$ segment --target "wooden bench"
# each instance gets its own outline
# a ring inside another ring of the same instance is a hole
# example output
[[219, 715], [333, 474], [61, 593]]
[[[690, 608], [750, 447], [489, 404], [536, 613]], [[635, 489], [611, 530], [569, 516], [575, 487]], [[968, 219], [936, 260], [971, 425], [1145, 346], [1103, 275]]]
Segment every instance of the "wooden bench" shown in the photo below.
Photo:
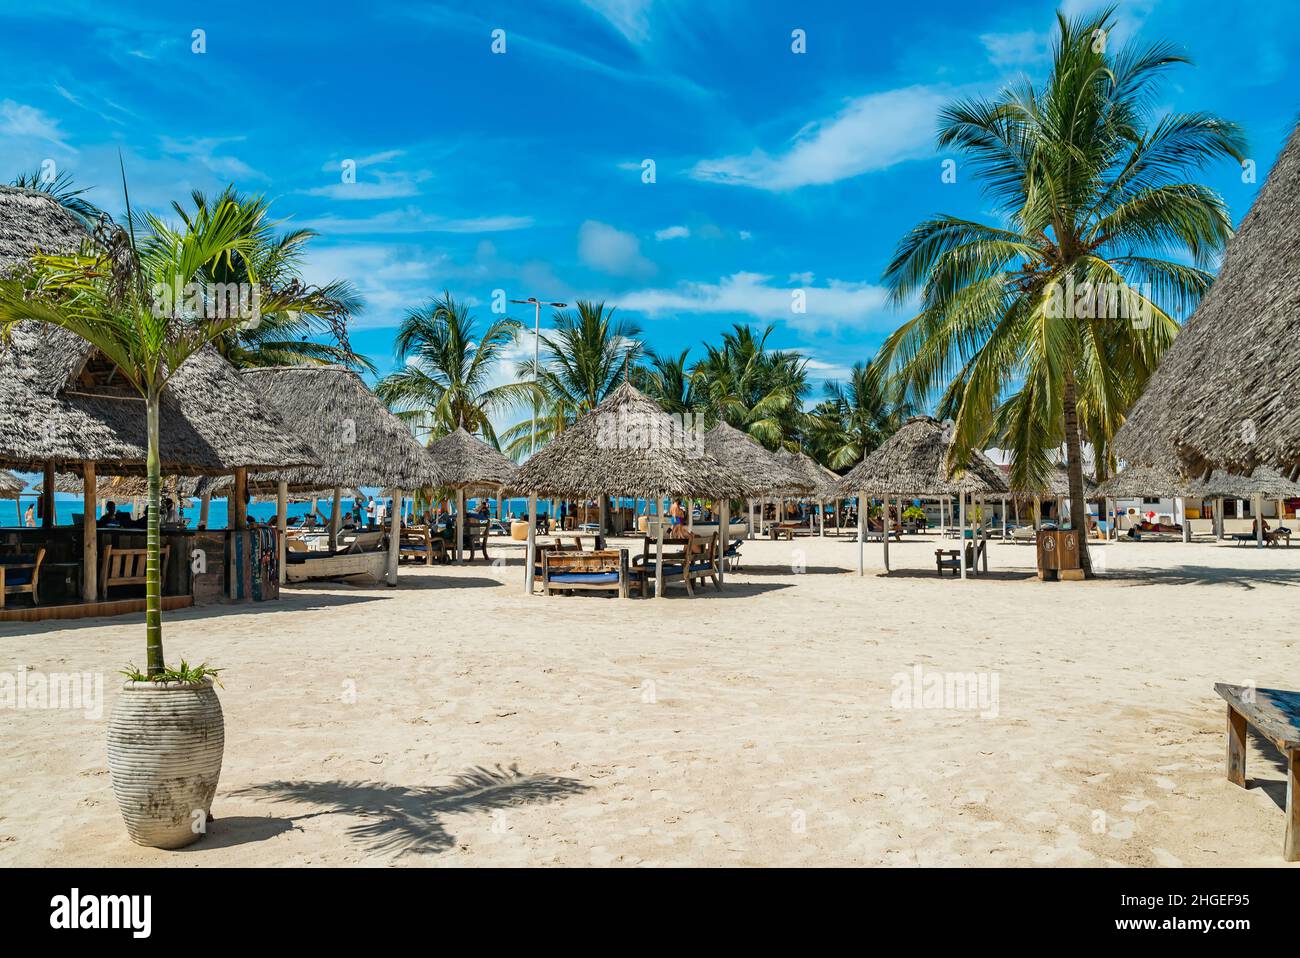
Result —
[[399, 562], [422, 562], [426, 565], [433, 565], [435, 561], [442, 562], [449, 562], [444, 541], [439, 537], [433, 536], [427, 526], [414, 526], [401, 528], [399, 543]]
[[[719, 577], [718, 535], [714, 533], [706, 536], [692, 535], [688, 538], [664, 540], [663, 567], [663, 581], [665, 586], [678, 583], [683, 584], [688, 594], [693, 596], [695, 583], [711, 578], [716, 589], [721, 590]], [[656, 579], [656, 558], [657, 540], [647, 536], [644, 540], [643, 555], [634, 558], [634, 571], [642, 573], [641, 580], [642, 596], [647, 595], [650, 580]]]
[[[935, 556], [937, 573], [940, 577], [945, 568], [953, 569], [953, 575], [958, 576], [961, 568], [960, 553], [959, 549], [935, 549]], [[977, 548], [970, 542], [965, 543], [966, 565], [968, 571], [974, 568], [977, 560], [986, 554], [987, 540], [981, 539]]]
[[47, 550], [43, 547], [39, 547], [34, 555], [17, 554], [0, 557], [0, 609], [4, 608], [7, 595], [30, 593], [34, 605], [39, 604], [39, 573]]
[[[99, 586], [99, 596], [101, 600], [107, 599], [108, 589], [119, 586], [144, 585], [147, 581], [147, 566], [148, 550], [135, 548], [129, 549], [105, 545], [101, 564]], [[170, 549], [170, 545], [163, 545], [160, 549], [160, 565], [159, 569], [160, 581], [165, 580]]]
[[1246, 731], [1248, 725], [1273, 744], [1287, 760], [1286, 825], [1282, 857], [1287, 861], [1300, 861], [1300, 692], [1216, 683], [1214, 689], [1227, 703], [1227, 729], [1226, 774], [1228, 781], [1246, 788]]
[[795, 535], [795, 531], [800, 528], [802, 524], [797, 522], [781, 521], [783, 522], [774, 523], [769, 526], [769, 535], [771, 539], [775, 541], [783, 539], [793, 541]]
[[549, 549], [541, 553], [543, 594], [550, 595], [553, 589], [565, 592], [582, 590], [587, 591], [616, 591], [620, 599], [629, 597], [629, 584], [639, 576], [629, 569], [628, 549], [614, 549], [584, 552], [568, 550]]

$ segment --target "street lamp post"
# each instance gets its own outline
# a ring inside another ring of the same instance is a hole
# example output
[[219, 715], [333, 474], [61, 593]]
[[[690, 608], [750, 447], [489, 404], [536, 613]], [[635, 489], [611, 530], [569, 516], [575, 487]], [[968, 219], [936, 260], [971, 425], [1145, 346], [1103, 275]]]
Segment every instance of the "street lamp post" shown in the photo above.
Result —
[[531, 304], [535, 307], [534, 352], [534, 383], [535, 391], [533, 399], [533, 410], [530, 441], [530, 456], [535, 453], [536, 443], [537, 411], [538, 407], [536, 390], [539, 367], [540, 317], [540, 309], [543, 304], [555, 308], [567, 308], [567, 303], [551, 302], [543, 303], [535, 297], [530, 297], [526, 299], [513, 299], [509, 301], [518, 304]]

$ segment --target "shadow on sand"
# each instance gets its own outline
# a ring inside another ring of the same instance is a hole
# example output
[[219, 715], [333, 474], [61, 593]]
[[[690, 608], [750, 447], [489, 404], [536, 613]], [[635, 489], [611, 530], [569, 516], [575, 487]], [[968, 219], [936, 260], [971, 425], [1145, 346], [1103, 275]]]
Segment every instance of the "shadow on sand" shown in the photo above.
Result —
[[[349, 837], [377, 852], [395, 855], [440, 853], [456, 842], [442, 820], [449, 815], [498, 811], [530, 804], [548, 804], [590, 790], [590, 786], [570, 777], [522, 775], [514, 765], [504, 770], [499, 764], [495, 768], [475, 767], [456, 776], [451, 786], [405, 786], [363, 781], [349, 782], [276, 781], [240, 789], [233, 794], [275, 802], [314, 806], [320, 810], [274, 820], [292, 823], [322, 815], [339, 814], [362, 819], [346, 829]], [[213, 836], [222, 821], [214, 822]]]
[[1099, 579], [1121, 582], [1134, 586], [1151, 585], [1229, 585], [1250, 591], [1260, 585], [1300, 585], [1300, 569], [1247, 569], [1214, 567], [1194, 565], [1183, 565], [1170, 568], [1143, 567], [1118, 570], [1108, 570], [1099, 575]]

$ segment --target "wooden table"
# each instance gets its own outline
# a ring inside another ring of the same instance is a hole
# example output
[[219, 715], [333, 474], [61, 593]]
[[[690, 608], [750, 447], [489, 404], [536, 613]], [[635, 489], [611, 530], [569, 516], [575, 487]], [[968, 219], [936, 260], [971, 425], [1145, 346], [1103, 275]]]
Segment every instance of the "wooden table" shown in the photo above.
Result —
[[1216, 683], [1215, 690], [1227, 703], [1227, 730], [1226, 775], [1231, 782], [1246, 788], [1246, 725], [1254, 727], [1259, 734], [1271, 742], [1287, 760], [1286, 826], [1283, 854], [1286, 861], [1300, 861], [1300, 692], [1248, 687]]

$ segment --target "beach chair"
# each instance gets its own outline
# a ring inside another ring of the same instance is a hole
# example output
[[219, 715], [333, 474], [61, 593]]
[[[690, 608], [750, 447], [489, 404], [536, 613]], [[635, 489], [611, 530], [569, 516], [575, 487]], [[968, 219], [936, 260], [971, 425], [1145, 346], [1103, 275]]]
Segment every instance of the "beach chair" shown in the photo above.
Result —
[[399, 549], [399, 562], [422, 562], [426, 565], [433, 565], [435, 561], [449, 562], [443, 539], [433, 536], [427, 526], [404, 527], [400, 532]]
[[39, 604], [38, 590], [40, 569], [46, 554], [45, 547], [39, 547], [34, 554], [21, 554], [0, 556], [0, 609], [4, 608], [7, 596], [26, 593], [31, 595], [33, 605]]
[[372, 552], [381, 550], [387, 533], [382, 530], [360, 532], [341, 543], [342, 547], [338, 550], [338, 554], [355, 554]]
[[[959, 576], [961, 566], [959, 549], [936, 549], [935, 554], [937, 574], [941, 577], [945, 569], [952, 569], [954, 576]], [[977, 561], [985, 556], [988, 540], [980, 539], [977, 546], [972, 542], [965, 543], [966, 565], [968, 571], [974, 568]]]
[[488, 562], [487, 544], [490, 527], [490, 523], [480, 520], [468, 520], [465, 530], [465, 543], [464, 547], [468, 555], [468, 560], [473, 561], [475, 551], [479, 552], [484, 560]]
[[1010, 541], [1016, 544], [1021, 544], [1036, 545], [1037, 537], [1036, 531], [1032, 526], [1014, 527], [1010, 532]]
[[550, 595], [553, 590], [567, 593], [579, 591], [615, 591], [620, 599], [629, 597], [631, 583], [639, 576], [629, 568], [628, 549], [616, 549], [584, 552], [568, 550], [550, 549], [541, 555], [541, 575], [543, 594]]
[[[101, 563], [99, 583], [99, 598], [106, 601], [108, 589], [115, 587], [146, 584], [147, 549], [127, 549], [106, 545]], [[160, 549], [160, 578], [165, 579], [170, 549], [170, 545], [163, 545]]]
[[738, 537], [730, 540], [726, 549], [722, 557], [727, 572], [737, 572], [740, 566], [741, 554], [741, 547], [744, 540]]
[[1286, 861], [1300, 861], [1300, 692], [1216, 683], [1214, 689], [1227, 702], [1226, 776], [1231, 783], [1247, 788], [1245, 772], [1247, 745], [1247, 727], [1253, 727], [1260, 736], [1270, 742], [1284, 758], [1287, 788], [1285, 812], [1286, 816], [1283, 856]]
[[[721, 586], [719, 579], [718, 537], [715, 533], [707, 536], [691, 535], [687, 538], [664, 540], [663, 579], [665, 585], [682, 583], [690, 596], [695, 596], [694, 584], [709, 578], [720, 592]], [[640, 581], [643, 596], [647, 594], [649, 581], [655, 579], [657, 570], [655, 551], [657, 547], [657, 540], [647, 536], [644, 540], [643, 555], [634, 558], [634, 571], [642, 573]]]

